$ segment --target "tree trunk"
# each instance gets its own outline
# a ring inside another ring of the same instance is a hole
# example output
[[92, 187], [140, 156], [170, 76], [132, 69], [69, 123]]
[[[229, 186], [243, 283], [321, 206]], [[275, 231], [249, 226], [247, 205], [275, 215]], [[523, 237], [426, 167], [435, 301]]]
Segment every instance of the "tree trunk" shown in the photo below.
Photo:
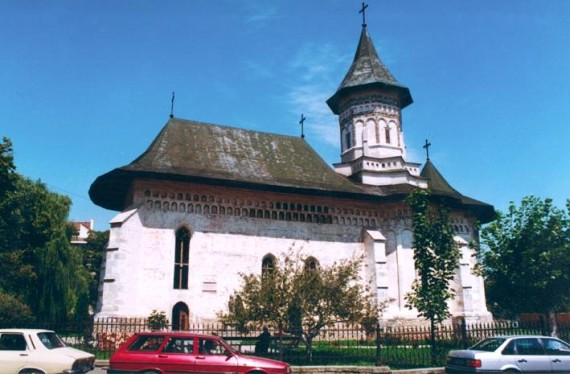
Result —
[[550, 335], [554, 337], [558, 337], [558, 328], [556, 318], [556, 314], [553, 310], [549, 310], [547, 313], [548, 323], [551, 329]]
[[435, 320], [434, 318], [430, 318], [430, 344], [431, 362], [432, 366], [436, 365], [437, 358], [436, 339], [436, 325]]

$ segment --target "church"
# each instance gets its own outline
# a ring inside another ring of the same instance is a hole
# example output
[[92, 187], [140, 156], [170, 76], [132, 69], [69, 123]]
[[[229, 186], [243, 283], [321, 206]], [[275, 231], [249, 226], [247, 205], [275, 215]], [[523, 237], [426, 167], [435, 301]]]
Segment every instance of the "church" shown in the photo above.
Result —
[[428, 157], [424, 165], [407, 159], [401, 112], [413, 102], [409, 88], [399, 83], [380, 59], [364, 22], [353, 61], [340, 85], [326, 103], [338, 119], [337, 129], [340, 140], [340, 161], [330, 167], [302, 137], [289, 136], [171, 117], [145, 151], [128, 165], [117, 168], [96, 178], [89, 190], [90, 199], [99, 206], [119, 212], [110, 222], [110, 237], [101, 274], [100, 293], [96, 317], [147, 317], [153, 310], [164, 311], [175, 329], [184, 329], [191, 323], [215, 322], [217, 312], [225, 310], [229, 297], [241, 284], [240, 274], [259, 274], [275, 265], [281, 255], [294, 248], [302, 252], [311, 266], [328, 265], [340, 260], [360, 256], [365, 258], [361, 271], [362, 281], [371, 287], [379, 303], [390, 301], [380, 317], [382, 321], [418, 321], [417, 311], [405, 308], [405, 296], [410, 291], [415, 275], [413, 256], [413, 229], [410, 209], [404, 201], [412, 189], [428, 189], [448, 206], [457, 244], [462, 254], [452, 286], [457, 295], [448, 303], [453, 318], [464, 318], [468, 322], [483, 322], [493, 319], [486, 307], [483, 279], [472, 272], [477, 261], [467, 243], [479, 241], [477, 226], [494, 220], [493, 206], [463, 195], [449, 184]]

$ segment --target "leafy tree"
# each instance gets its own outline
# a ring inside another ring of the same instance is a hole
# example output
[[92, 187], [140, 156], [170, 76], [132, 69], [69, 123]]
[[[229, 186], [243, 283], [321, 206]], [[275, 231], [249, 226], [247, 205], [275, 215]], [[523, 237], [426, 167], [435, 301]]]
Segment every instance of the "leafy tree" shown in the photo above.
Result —
[[90, 231], [86, 241], [88, 242], [83, 246], [81, 248], [83, 256], [83, 266], [88, 274], [89, 289], [88, 300], [89, 309], [94, 312], [98, 299], [98, 295], [100, 272], [104, 252], [107, 247], [109, 239], [109, 230], [105, 231]]
[[482, 241], [483, 247], [480, 251], [480, 270], [486, 279], [488, 301], [502, 310], [511, 318], [522, 312], [538, 312], [548, 314], [553, 334], [558, 333], [554, 313], [569, 306], [570, 302], [570, 219], [568, 212], [570, 208], [570, 199], [566, 203], [566, 210], [556, 208], [550, 198], [543, 200], [533, 196], [522, 198], [519, 208], [512, 201], [506, 213], [498, 212], [498, 219], [485, 227], [482, 231]]
[[274, 268], [262, 274], [242, 274], [242, 285], [229, 300], [227, 313], [220, 313], [219, 316], [224, 323], [233, 324], [242, 329], [267, 325], [276, 329], [280, 332], [288, 332], [297, 336], [305, 343], [307, 358], [312, 360], [312, 343], [314, 338], [318, 336], [322, 328], [341, 322], [348, 323], [376, 323], [379, 309], [383, 309], [384, 305], [378, 306], [368, 289], [360, 284], [359, 269], [362, 263], [362, 258], [346, 260], [327, 266], [308, 267], [305, 256], [291, 250], [278, 261]]
[[414, 234], [413, 235], [414, 262], [418, 277], [413, 282], [411, 291], [406, 295], [406, 305], [409, 309], [416, 308], [420, 316], [430, 321], [430, 338], [432, 349], [432, 361], [436, 359], [435, 344], [435, 333], [437, 326], [450, 316], [447, 301], [454, 297], [455, 293], [450, 284], [454, 277], [457, 269], [460, 256], [460, 252], [454, 240], [454, 235], [449, 220], [449, 215], [443, 201], [432, 202], [432, 197], [429, 191], [423, 190], [416, 190], [408, 196], [406, 201], [412, 209]]
[[70, 246], [66, 231], [68, 213], [71, 203], [69, 198], [49, 191], [45, 185], [39, 181], [35, 182], [16, 173], [12, 153], [12, 147], [9, 139], [5, 138], [0, 147], [0, 239], [0, 290], [13, 296], [28, 306], [35, 316], [60, 321], [64, 321], [74, 315], [76, 311], [78, 297], [86, 291], [86, 274], [81, 265], [81, 258]]

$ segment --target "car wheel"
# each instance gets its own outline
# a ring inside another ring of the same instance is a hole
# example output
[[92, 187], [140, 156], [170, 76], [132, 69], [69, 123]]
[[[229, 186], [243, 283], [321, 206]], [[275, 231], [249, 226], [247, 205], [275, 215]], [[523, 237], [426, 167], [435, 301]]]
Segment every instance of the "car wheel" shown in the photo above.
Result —
[[502, 372], [504, 373], [502, 374], [519, 374], [519, 372], [515, 370], [510, 369]]
[[38, 369], [26, 369], [22, 371], [21, 370], [20, 374], [45, 374], [44, 372]]
[[154, 371], [149, 371], [151, 370], [147, 371], [140, 372], [140, 374], [161, 374], [160, 372]]

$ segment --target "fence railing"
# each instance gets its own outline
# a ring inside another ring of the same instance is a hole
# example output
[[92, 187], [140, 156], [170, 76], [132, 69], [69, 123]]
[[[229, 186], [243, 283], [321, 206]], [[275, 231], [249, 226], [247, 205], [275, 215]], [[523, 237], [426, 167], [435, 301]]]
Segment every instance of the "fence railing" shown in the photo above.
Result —
[[[532, 323], [504, 322], [495, 322], [483, 324], [459, 324], [439, 326], [436, 332], [436, 347], [430, 346], [430, 328], [425, 326], [411, 327], [391, 327], [378, 325], [374, 333], [367, 332], [359, 326], [341, 325], [322, 329], [313, 342], [312, 361], [307, 360], [305, 343], [300, 335], [270, 330], [272, 337], [272, 343], [267, 356], [283, 360], [293, 365], [387, 365], [393, 368], [408, 368], [432, 366], [432, 352], [436, 351], [436, 366], [443, 366], [448, 350], [465, 348], [486, 337], [497, 335], [519, 335], [523, 334], [550, 335], [550, 327], [541, 321]], [[37, 323], [24, 327], [44, 328], [56, 331], [68, 345], [92, 352], [100, 359], [107, 359], [133, 333], [139, 331], [150, 331], [146, 319], [120, 318], [101, 318], [73, 323]], [[236, 348], [245, 353], [254, 353], [255, 342], [262, 331], [253, 330], [243, 333], [230, 326], [219, 323], [190, 325], [188, 331], [221, 336]], [[558, 326], [558, 335], [562, 340], [570, 341], [570, 324]]]

